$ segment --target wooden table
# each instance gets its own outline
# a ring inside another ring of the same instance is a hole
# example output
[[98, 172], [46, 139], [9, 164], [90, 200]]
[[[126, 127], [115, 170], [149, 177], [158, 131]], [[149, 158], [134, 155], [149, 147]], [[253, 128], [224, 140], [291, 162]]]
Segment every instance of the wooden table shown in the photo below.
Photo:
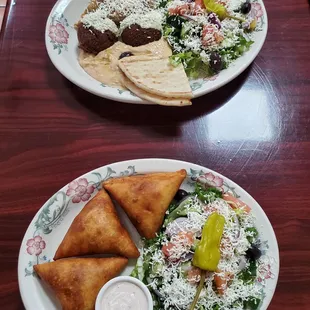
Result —
[[0, 308], [4, 310], [24, 309], [20, 298], [17, 279], [17, 264], [19, 247], [26, 228], [37, 211], [47, 199], [61, 187], [85, 172], [106, 164], [127, 159], [158, 157], [179, 159], [203, 165], [224, 174], [245, 188], [263, 207], [275, 229], [281, 253], [281, 269], [278, 286], [270, 308], [274, 310], [293, 309], [310, 309], [310, 208], [309, 204], [310, 166], [310, 22], [308, 2], [304, 0], [266, 0], [270, 26], [267, 40], [261, 52], [251, 67], [233, 82], [211, 94], [195, 100], [192, 107], [179, 109], [154, 106], [139, 106], [108, 101], [91, 95], [73, 85], [60, 75], [48, 58], [43, 39], [46, 19], [55, 0], [16, 0], [16, 5], [9, 5], [0, 38], [0, 264]]

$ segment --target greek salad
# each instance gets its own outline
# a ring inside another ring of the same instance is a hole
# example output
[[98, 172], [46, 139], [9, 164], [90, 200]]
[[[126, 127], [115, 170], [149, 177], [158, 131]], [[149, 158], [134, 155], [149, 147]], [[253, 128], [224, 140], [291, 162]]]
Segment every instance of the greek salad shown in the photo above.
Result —
[[226, 68], [236, 59], [248, 51], [253, 42], [251, 33], [257, 28], [257, 19], [254, 13], [250, 0], [159, 0], [157, 9], [163, 12], [163, 34], [166, 39], [172, 48], [173, 54], [170, 58], [172, 64], [177, 65], [183, 63], [187, 74], [189, 78], [195, 78], [211, 76], [217, 74], [222, 70]]
[[258, 309], [264, 297], [264, 289], [267, 279], [273, 276], [271, 271], [272, 259], [266, 253], [267, 245], [261, 240], [255, 224], [255, 219], [250, 206], [241, 201], [235, 193], [229, 191], [225, 192], [218, 188], [209, 186], [202, 178], [198, 178], [193, 193], [180, 189], [177, 193], [165, 216], [164, 223], [156, 238], [149, 240], [143, 240], [143, 246], [140, 257], [131, 275], [143, 281], [150, 289], [154, 302], [154, 310], [194, 310]]

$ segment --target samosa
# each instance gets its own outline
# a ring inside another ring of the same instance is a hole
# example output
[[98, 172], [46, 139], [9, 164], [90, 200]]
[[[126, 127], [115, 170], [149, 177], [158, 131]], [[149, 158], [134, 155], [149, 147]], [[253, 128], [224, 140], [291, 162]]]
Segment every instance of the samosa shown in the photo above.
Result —
[[108, 191], [127, 214], [141, 235], [148, 239], [154, 238], [161, 226], [166, 212], [170, 204], [187, 174], [185, 169], [175, 172], [157, 173], [109, 179], [103, 183], [103, 187]]
[[125, 267], [128, 262], [128, 258], [118, 257], [112, 257], [110, 258], [72, 258], [59, 260], [55, 262], [46, 263], [34, 266], [34, 269], [41, 279], [47, 283], [55, 293], [62, 306], [62, 310], [94, 310], [96, 298], [102, 286], [111, 279], [118, 275]]
[[98, 192], [94, 198], [87, 203], [80, 213], [76, 216], [64, 238], [57, 250], [54, 259], [55, 260], [62, 258], [93, 254], [115, 254], [131, 258], [135, 258], [139, 257], [139, 252], [126, 229], [122, 225], [110, 197], [104, 189], [103, 189]]

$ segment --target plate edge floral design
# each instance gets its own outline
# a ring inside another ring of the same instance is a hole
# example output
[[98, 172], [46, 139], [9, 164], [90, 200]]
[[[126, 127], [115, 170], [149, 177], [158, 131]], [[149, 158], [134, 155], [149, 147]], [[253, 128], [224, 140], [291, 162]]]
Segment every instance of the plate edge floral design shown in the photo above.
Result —
[[66, 29], [66, 27], [69, 27], [69, 24], [63, 13], [60, 13], [56, 12], [51, 18], [51, 22], [49, 26], [49, 31], [48, 35], [50, 39], [50, 43], [52, 44], [54, 50], [57, 51], [58, 55], [60, 55], [61, 54], [63, 50], [68, 51], [69, 36], [69, 32]]

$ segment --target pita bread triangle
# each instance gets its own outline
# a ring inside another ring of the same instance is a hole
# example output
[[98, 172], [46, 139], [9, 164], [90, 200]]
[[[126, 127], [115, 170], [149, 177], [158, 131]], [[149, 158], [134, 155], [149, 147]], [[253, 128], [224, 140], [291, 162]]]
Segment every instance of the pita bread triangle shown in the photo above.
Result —
[[172, 98], [164, 97], [146, 92], [146, 91], [138, 87], [130, 80], [123, 74], [122, 79], [122, 84], [133, 93], [139, 97], [148, 101], [151, 102], [161, 105], [166, 106], [188, 106], [192, 104], [190, 100], [185, 98]]
[[164, 97], [190, 99], [193, 97], [192, 91], [186, 74], [183, 65], [174, 66], [170, 64], [169, 58], [162, 58], [146, 56], [133, 56], [122, 58], [118, 63], [119, 67], [128, 78], [130, 80], [138, 87], [149, 93]]
[[110, 193], [127, 214], [134, 225], [142, 236], [148, 239], [154, 238], [161, 226], [168, 207], [186, 176], [186, 171], [184, 169], [176, 172], [166, 173], [154, 173], [150, 174], [116, 178], [108, 180], [103, 183], [103, 187]]
[[62, 310], [94, 310], [96, 298], [102, 286], [111, 279], [118, 275], [125, 267], [128, 263], [128, 259], [121, 257], [114, 257], [110, 258], [76, 258], [64, 259], [54, 262], [46, 263], [34, 266], [34, 269], [41, 279], [49, 285], [62, 305]]
[[62, 258], [69, 257], [93, 254], [115, 254], [131, 258], [139, 257], [139, 252], [126, 229], [121, 224], [114, 206], [109, 196], [105, 190], [100, 190], [93, 199], [88, 202], [82, 210], [76, 217], [72, 223], [63, 240], [57, 250], [54, 259], [55, 260]]

